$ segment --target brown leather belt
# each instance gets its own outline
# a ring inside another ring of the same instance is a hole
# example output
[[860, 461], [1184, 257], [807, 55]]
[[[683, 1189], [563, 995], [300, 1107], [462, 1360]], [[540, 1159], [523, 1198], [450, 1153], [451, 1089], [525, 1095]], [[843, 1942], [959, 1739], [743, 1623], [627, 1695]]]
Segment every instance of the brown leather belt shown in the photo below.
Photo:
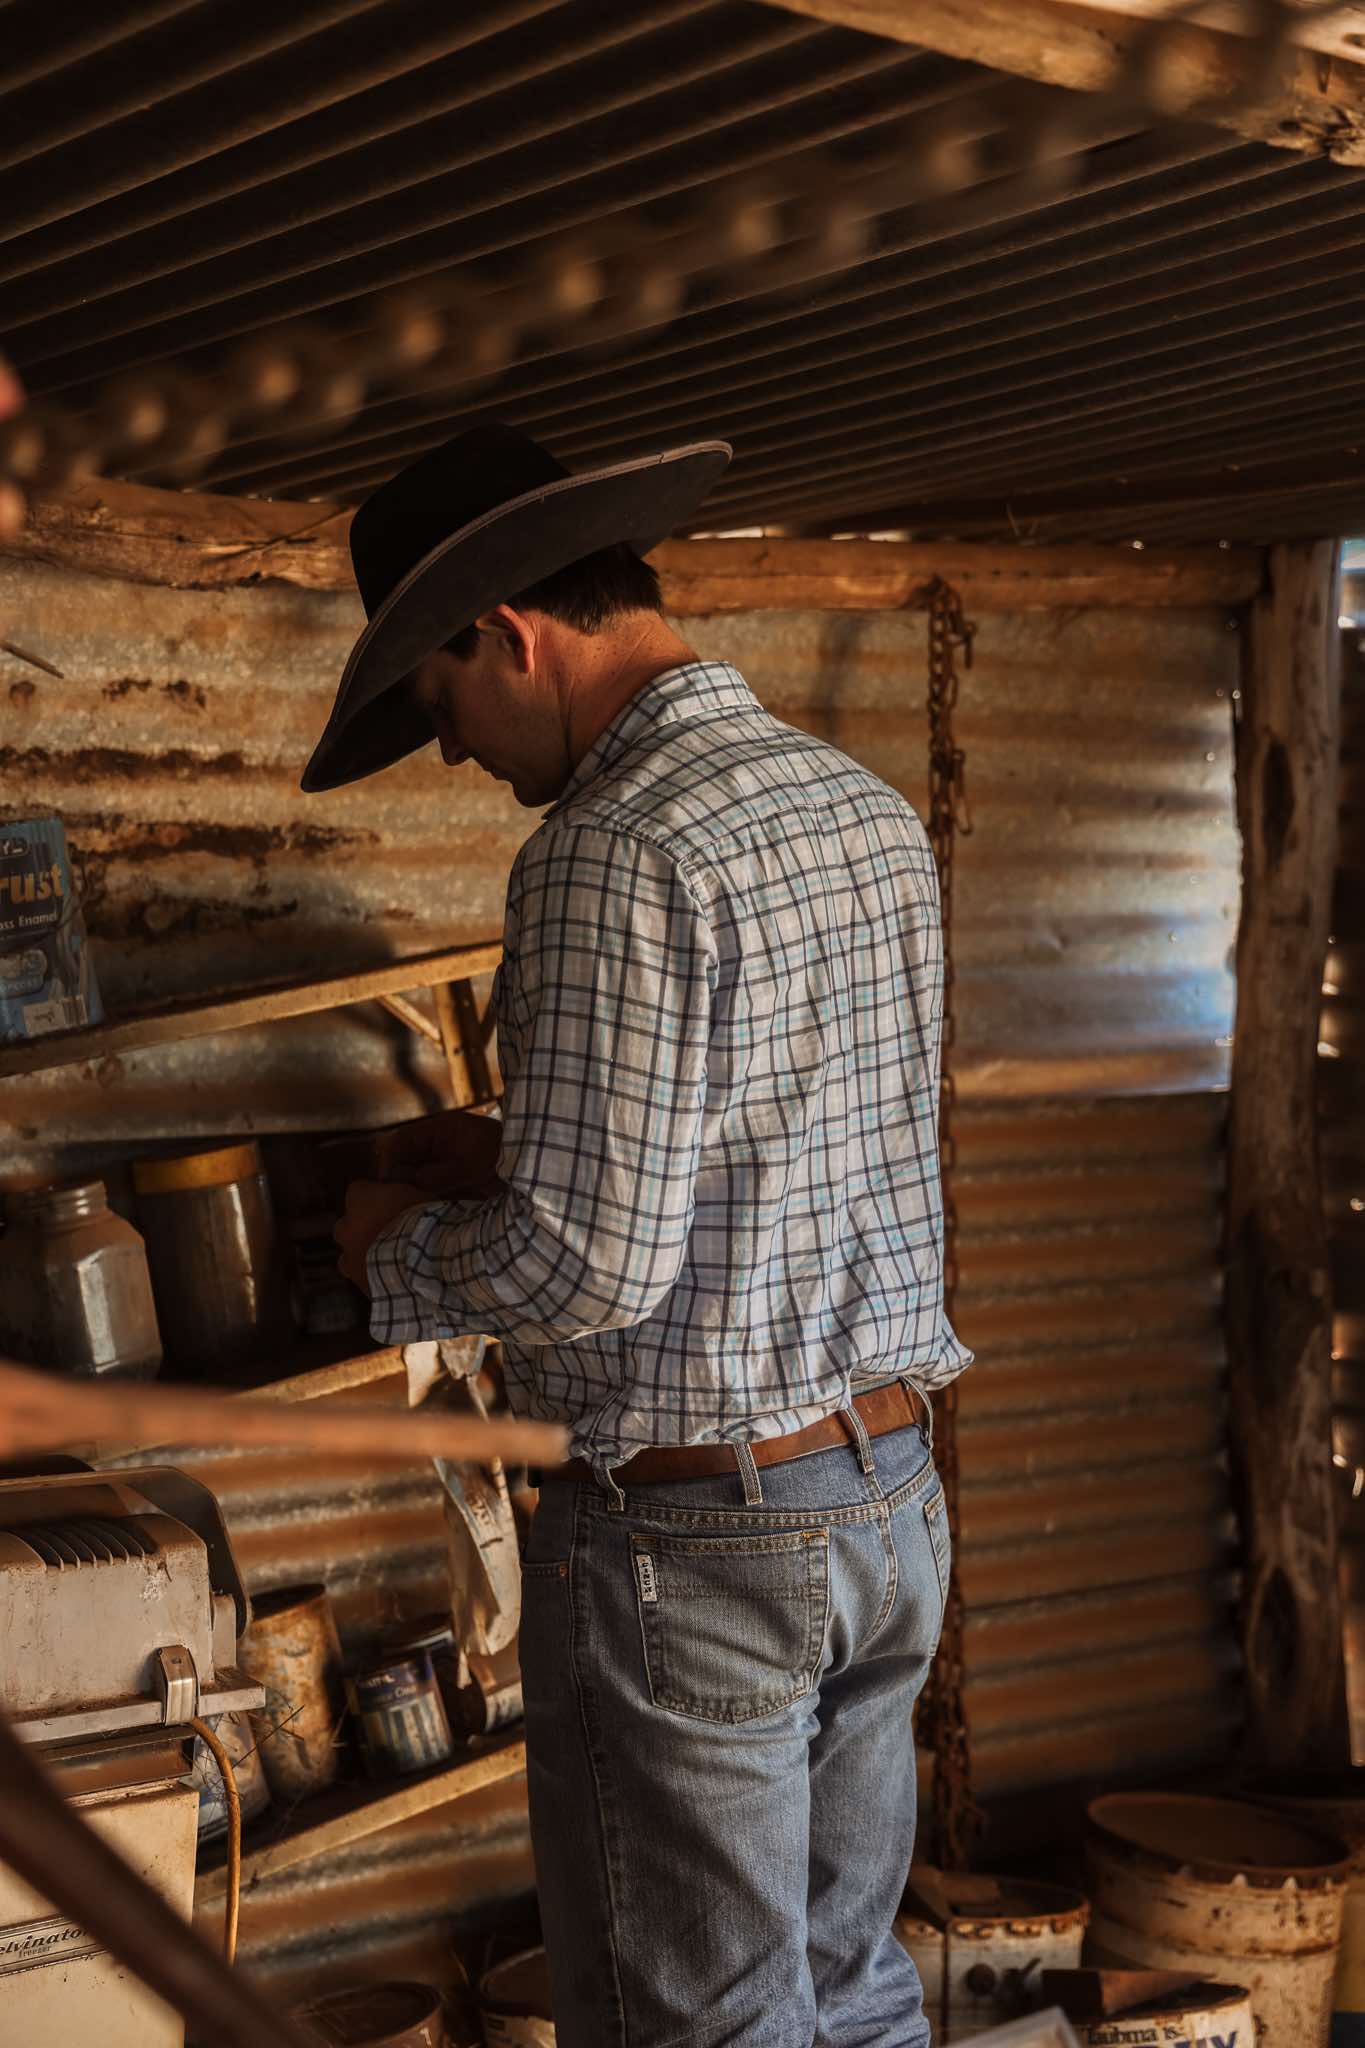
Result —
[[[625, 1463], [611, 1469], [618, 1486], [663, 1483], [734, 1474], [738, 1470], [735, 1445], [710, 1443], [672, 1447], [654, 1447], [641, 1451]], [[845, 1413], [835, 1412], [797, 1432], [754, 1440], [749, 1446], [758, 1467], [780, 1464], [857, 1441]], [[913, 1425], [927, 1427], [928, 1411], [923, 1399], [898, 1381], [855, 1397], [852, 1404], [871, 1438]], [[540, 1472], [541, 1483], [592, 1480], [595, 1474], [586, 1460], [575, 1459]]]

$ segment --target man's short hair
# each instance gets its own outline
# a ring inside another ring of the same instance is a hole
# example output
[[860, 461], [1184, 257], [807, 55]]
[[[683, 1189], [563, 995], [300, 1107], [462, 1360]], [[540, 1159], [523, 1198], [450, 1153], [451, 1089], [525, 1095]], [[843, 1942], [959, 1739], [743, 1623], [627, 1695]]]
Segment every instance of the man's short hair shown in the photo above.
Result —
[[[656, 570], [625, 544], [617, 544], [583, 557], [506, 600], [515, 611], [538, 610], [584, 634], [594, 634], [623, 614], [640, 609], [661, 613], [663, 608], [659, 579]], [[471, 658], [477, 643], [477, 628], [471, 624], [447, 644], [447, 650], [462, 661]]]

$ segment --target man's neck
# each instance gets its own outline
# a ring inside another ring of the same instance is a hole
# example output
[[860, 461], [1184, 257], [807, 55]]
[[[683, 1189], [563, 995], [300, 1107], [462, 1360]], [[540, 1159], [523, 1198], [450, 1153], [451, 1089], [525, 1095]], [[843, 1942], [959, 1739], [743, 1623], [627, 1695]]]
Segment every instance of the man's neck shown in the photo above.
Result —
[[564, 699], [565, 739], [571, 770], [576, 769], [608, 726], [636, 695], [659, 676], [697, 657], [694, 652], [657, 613], [633, 614], [616, 628], [600, 634], [582, 636], [581, 648], [575, 648], [573, 672], [567, 680]]

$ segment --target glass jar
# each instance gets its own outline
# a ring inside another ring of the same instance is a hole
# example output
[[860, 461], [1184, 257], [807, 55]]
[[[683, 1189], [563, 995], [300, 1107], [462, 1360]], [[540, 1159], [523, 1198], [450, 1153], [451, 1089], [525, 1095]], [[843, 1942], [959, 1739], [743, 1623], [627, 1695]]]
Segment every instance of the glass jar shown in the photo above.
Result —
[[12, 1192], [4, 1198], [6, 1229], [0, 1241], [0, 1339], [15, 1360], [79, 1375], [148, 1379], [157, 1375], [162, 1353], [144, 1243], [135, 1228], [108, 1208], [104, 1183], [96, 1180], [72, 1186], [40, 1187]]
[[137, 1160], [132, 1173], [139, 1225], [144, 1233], [167, 1360], [183, 1375], [212, 1377], [241, 1375], [269, 1361], [270, 1348], [286, 1339], [289, 1318], [287, 1255], [278, 1238], [270, 1193], [257, 1144], [249, 1142], [180, 1156]]

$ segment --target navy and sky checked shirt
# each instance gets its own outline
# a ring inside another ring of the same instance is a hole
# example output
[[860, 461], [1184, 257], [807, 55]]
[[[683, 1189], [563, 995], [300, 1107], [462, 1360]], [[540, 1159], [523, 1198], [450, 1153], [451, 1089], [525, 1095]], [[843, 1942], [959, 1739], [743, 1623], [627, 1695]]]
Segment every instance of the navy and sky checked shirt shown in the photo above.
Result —
[[795, 1430], [845, 1403], [850, 1382], [908, 1371], [924, 1386], [942, 1385], [971, 1361], [943, 1317], [936, 1119], [943, 964], [935, 872], [924, 829], [904, 798], [836, 750], [773, 719], [731, 666], [694, 662], [655, 678], [605, 729], [513, 864], [495, 1003], [504, 1086], [503, 1194], [487, 1203], [435, 1201], [405, 1214], [371, 1248], [372, 1334], [388, 1344], [481, 1331], [502, 1339], [509, 1398], [519, 1412], [570, 1424], [576, 1454], [615, 1464], [645, 1445], [769, 1436]]

